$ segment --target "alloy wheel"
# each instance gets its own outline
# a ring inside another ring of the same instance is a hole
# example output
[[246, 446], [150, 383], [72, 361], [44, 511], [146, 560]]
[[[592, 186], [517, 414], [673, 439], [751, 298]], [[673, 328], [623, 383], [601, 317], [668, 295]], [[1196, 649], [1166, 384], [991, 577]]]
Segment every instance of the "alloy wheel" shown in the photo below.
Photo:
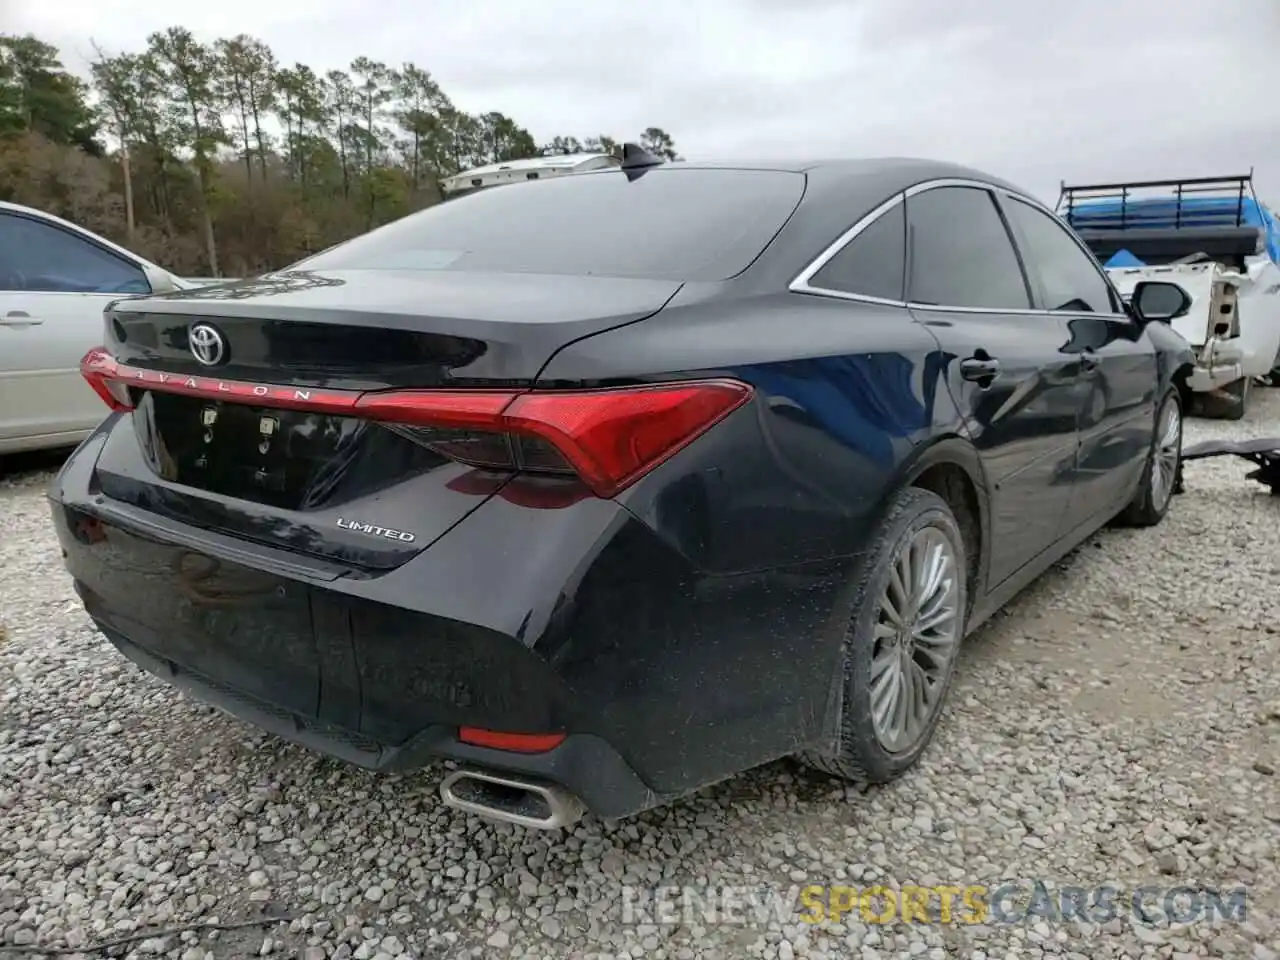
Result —
[[899, 550], [891, 564], [888, 581], [880, 597], [875, 627], [870, 676], [871, 717], [875, 736], [886, 752], [899, 753], [910, 749], [928, 732], [933, 717], [939, 708], [962, 634], [962, 612], [959, 608], [961, 570], [953, 543], [941, 530], [928, 525], [916, 531]]
[[1181, 454], [1182, 419], [1177, 403], [1171, 399], [1166, 402], [1157, 427], [1156, 443], [1152, 458], [1150, 483], [1152, 495], [1152, 504], [1159, 510], [1163, 510], [1172, 495]]

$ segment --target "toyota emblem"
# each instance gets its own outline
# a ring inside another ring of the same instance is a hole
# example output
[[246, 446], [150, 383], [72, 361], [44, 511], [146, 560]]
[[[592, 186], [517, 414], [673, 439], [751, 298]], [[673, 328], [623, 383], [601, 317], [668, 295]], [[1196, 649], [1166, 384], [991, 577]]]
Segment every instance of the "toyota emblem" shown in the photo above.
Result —
[[203, 323], [199, 323], [192, 326], [189, 331], [189, 344], [192, 354], [199, 363], [206, 366], [215, 366], [224, 360], [226, 353], [226, 344], [222, 334], [213, 326]]

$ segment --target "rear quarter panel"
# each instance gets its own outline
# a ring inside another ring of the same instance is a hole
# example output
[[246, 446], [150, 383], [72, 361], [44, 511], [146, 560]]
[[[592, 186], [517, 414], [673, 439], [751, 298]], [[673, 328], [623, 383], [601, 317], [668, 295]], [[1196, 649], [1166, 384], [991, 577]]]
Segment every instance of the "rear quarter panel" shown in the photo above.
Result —
[[[840, 654], [850, 611], [854, 568], [891, 492], [948, 447], [970, 450], [945, 381], [947, 360], [930, 332], [899, 309], [789, 293], [718, 300], [688, 289], [656, 317], [567, 345], [553, 357], [539, 378], [544, 384], [614, 384], [711, 376], [737, 377], [755, 387], [754, 399], [616, 498], [647, 537], [632, 537], [632, 548], [601, 550], [557, 617], [548, 617], [540, 645], [547, 649], [608, 651], [610, 681], [593, 674], [592, 689], [610, 689], [619, 707], [600, 706], [622, 739], [644, 744], [636, 760], [656, 789], [677, 789], [833, 739], [838, 726]], [[651, 535], [673, 552], [635, 549]]]
[[540, 382], [598, 384], [715, 376], [735, 377], [754, 386], [754, 400], [618, 497], [620, 501], [704, 571], [734, 573], [858, 554], [888, 492], [925, 443], [959, 433], [959, 418], [945, 383], [946, 359], [932, 335], [901, 309], [790, 293], [714, 300], [696, 290], [685, 292], [655, 318], [572, 343], [558, 352], [540, 374]]

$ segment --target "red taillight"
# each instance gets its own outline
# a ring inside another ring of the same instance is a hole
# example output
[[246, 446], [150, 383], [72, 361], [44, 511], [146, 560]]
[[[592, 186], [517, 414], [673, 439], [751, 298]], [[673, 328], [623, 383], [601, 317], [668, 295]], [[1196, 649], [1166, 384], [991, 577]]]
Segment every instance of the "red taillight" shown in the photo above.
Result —
[[129, 386], [257, 406], [305, 410], [379, 421], [419, 443], [460, 462], [491, 469], [576, 474], [598, 497], [611, 497], [688, 444], [749, 399], [752, 388], [738, 380], [718, 379], [592, 390], [554, 391], [456, 390], [400, 390], [365, 392], [290, 387], [169, 374], [120, 365], [101, 347], [87, 353], [80, 367], [85, 378], [113, 411], [133, 408]]
[[508, 431], [539, 437], [563, 454], [578, 475], [601, 497], [611, 496], [692, 441], [748, 399], [751, 389], [738, 381], [718, 380], [632, 388], [571, 393], [529, 393], [518, 396], [502, 415]]
[[427, 426], [444, 429], [490, 429], [515, 396], [513, 391], [487, 391], [406, 390], [386, 392], [372, 392], [358, 396], [352, 410], [354, 415], [390, 423]]
[[80, 367], [82, 375], [89, 385], [104, 401], [112, 411], [118, 412], [132, 409], [133, 405], [126, 385], [120, 380], [115, 378], [119, 367], [113, 357], [102, 348], [92, 348], [82, 360]]
[[505, 733], [470, 727], [460, 727], [459, 732], [459, 740], [467, 744], [518, 753], [537, 753], [546, 752], [556, 747], [566, 739], [565, 733], [541, 734]]

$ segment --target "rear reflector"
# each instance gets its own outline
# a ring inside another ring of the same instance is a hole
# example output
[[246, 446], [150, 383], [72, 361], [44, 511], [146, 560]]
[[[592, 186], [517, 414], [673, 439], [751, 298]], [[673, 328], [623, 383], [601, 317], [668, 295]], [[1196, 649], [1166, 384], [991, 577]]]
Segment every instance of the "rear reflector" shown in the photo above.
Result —
[[704, 433], [751, 397], [751, 386], [731, 379], [672, 382], [621, 388], [545, 391], [465, 389], [424, 389], [360, 392], [247, 383], [158, 372], [121, 365], [102, 348], [94, 348], [81, 362], [82, 375], [113, 411], [126, 411], [135, 406], [131, 388], [180, 394], [261, 407], [291, 409], [376, 421], [453, 460], [489, 469], [577, 475], [598, 497], [611, 497]]
[[466, 744], [519, 753], [539, 753], [548, 751], [556, 747], [566, 739], [565, 733], [539, 734], [505, 733], [470, 727], [460, 727], [459, 732], [459, 740]]

